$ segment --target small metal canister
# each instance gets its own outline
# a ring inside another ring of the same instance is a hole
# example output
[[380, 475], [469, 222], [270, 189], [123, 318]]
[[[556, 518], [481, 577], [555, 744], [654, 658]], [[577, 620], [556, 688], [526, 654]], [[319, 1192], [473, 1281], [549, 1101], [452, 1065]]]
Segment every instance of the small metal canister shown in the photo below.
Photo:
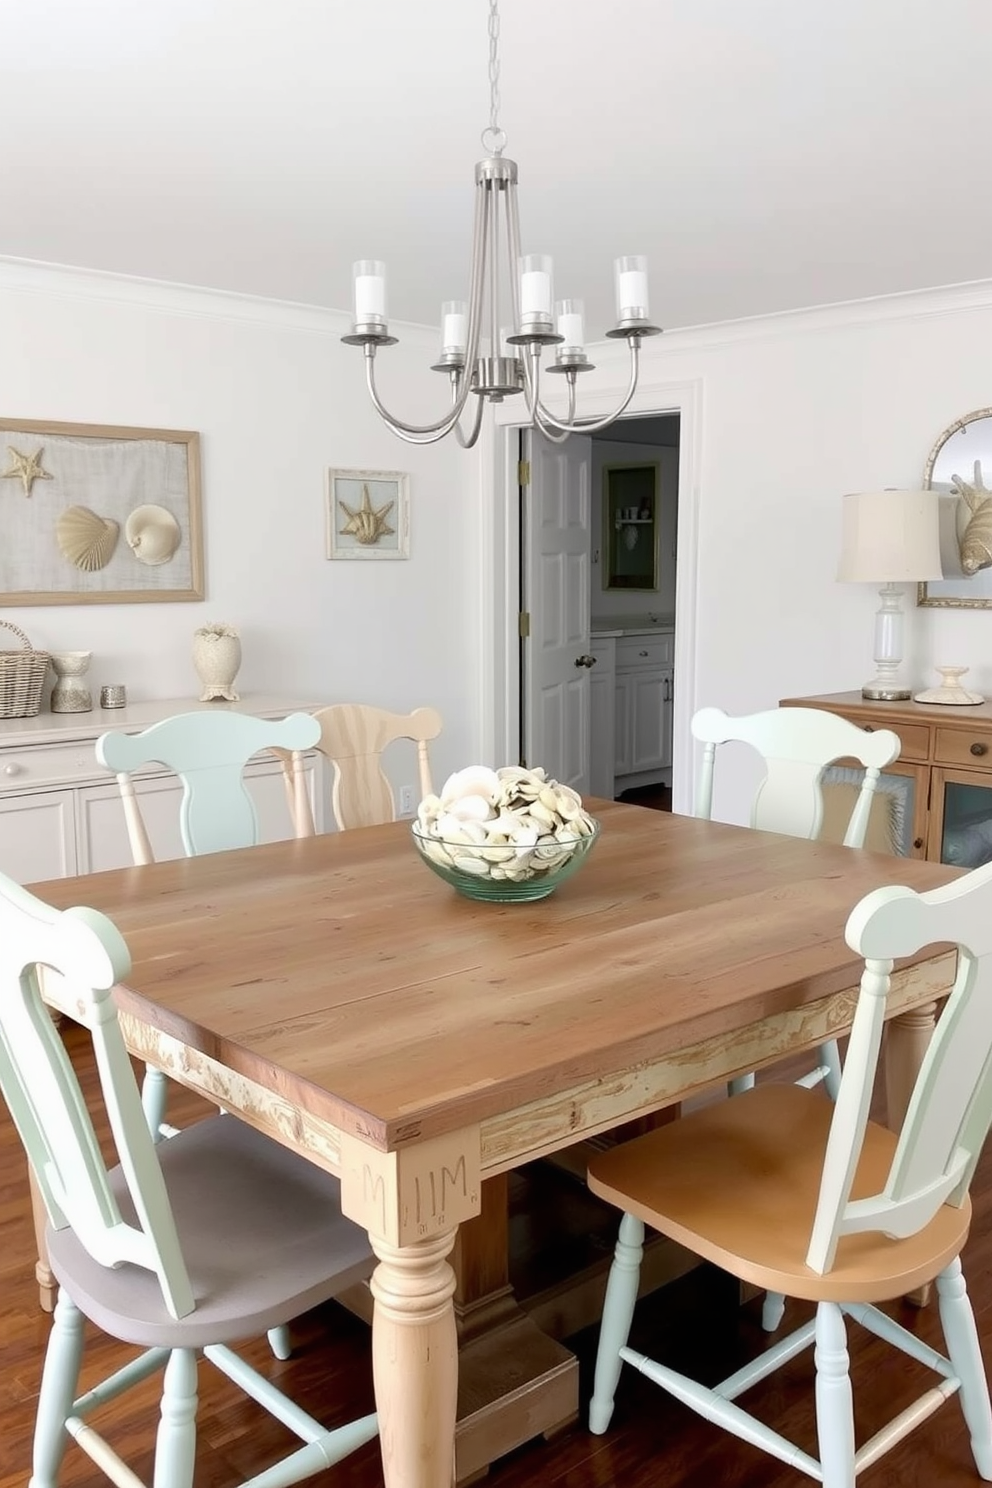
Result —
[[101, 688], [100, 697], [100, 706], [105, 709], [122, 708], [126, 707], [127, 701], [126, 688], [122, 685], [108, 685]]

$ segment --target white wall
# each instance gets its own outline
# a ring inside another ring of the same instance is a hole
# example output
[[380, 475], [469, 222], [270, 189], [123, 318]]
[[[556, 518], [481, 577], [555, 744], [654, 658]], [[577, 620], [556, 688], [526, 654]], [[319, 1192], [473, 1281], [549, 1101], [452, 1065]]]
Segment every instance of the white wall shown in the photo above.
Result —
[[[373, 702], [400, 710], [429, 702], [441, 710], [446, 730], [434, 753], [438, 775], [478, 757], [478, 592], [474, 565], [478, 455], [447, 441], [420, 449], [401, 442], [383, 428], [367, 400], [361, 351], [340, 344], [345, 318], [329, 312], [87, 274], [0, 262], [0, 408], [4, 417], [191, 429], [201, 432], [207, 599], [201, 603], [21, 607], [0, 612], [21, 627], [40, 649], [92, 649], [91, 682], [125, 682], [132, 698], [196, 696], [190, 649], [195, 627], [220, 618], [240, 628], [244, 658], [238, 689], [294, 693], [316, 704], [340, 700]], [[404, 562], [328, 562], [325, 557], [324, 479], [328, 466], [410, 471], [411, 558]], [[445, 411], [448, 385], [428, 370], [436, 339], [422, 330], [399, 328], [401, 343], [378, 358], [383, 396], [403, 417], [426, 421]], [[13, 482], [0, 492], [0, 546], [3, 503], [12, 499]], [[412, 765], [400, 765], [400, 776], [416, 780]]]
[[[666, 334], [643, 347], [641, 386], [628, 412], [638, 417], [673, 406], [671, 388], [699, 387], [698, 427], [691, 452], [683, 427], [683, 453], [695, 461], [691, 485], [680, 490], [680, 525], [687, 533], [695, 516], [699, 559], [691, 568], [679, 553], [679, 633], [693, 636], [693, 663], [676, 673], [676, 801], [694, 765], [687, 720], [696, 707], [713, 703], [737, 713], [773, 706], [784, 696], [856, 689], [872, 674], [873, 617], [879, 599], [869, 587], [837, 584], [841, 497], [846, 491], [919, 486], [927, 453], [941, 430], [968, 411], [992, 403], [988, 353], [992, 329], [992, 282]], [[933, 685], [936, 663], [969, 665], [968, 685], [992, 696], [992, 611], [922, 609], [907, 593], [907, 656], [914, 685]], [[598, 370], [582, 381], [580, 411], [607, 412], [626, 382], [626, 348], [612, 343], [594, 349]], [[731, 769], [716, 797], [716, 813], [741, 820], [747, 810], [743, 776]]]
[[[591, 612], [593, 619], [645, 616], [649, 613], [671, 616], [675, 609], [676, 554], [675, 547], [678, 492], [678, 449], [639, 441], [627, 442], [622, 439], [623, 422], [616, 424], [618, 438], [614, 440], [592, 439], [592, 577]], [[656, 461], [660, 465], [658, 487], [658, 586], [649, 590], [608, 589], [604, 587], [607, 574], [607, 535], [604, 524], [604, 466]]]

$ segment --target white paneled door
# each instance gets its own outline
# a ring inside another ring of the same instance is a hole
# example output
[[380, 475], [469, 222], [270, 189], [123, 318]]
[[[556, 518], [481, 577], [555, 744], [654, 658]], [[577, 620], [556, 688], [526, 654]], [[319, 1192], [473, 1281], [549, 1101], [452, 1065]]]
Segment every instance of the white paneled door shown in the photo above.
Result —
[[593, 662], [590, 647], [591, 475], [591, 438], [574, 434], [562, 445], [555, 445], [529, 429], [523, 433], [523, 457], [530, 467], [530, 482], [521, 486], [521, 608], [529, 617], [529, 632], [521, 643], [521, 736], [523, 757], [529, 767], [543, 766], [550, 775], [585, 795], [589, 790], [590, 752], [590, 673]]

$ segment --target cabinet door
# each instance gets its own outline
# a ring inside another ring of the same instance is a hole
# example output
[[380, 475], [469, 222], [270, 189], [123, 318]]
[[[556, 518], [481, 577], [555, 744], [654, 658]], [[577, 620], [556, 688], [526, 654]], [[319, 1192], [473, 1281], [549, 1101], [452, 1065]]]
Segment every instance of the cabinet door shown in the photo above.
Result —
[[927, 856], [932, 859], [966, 868], [975, 868], [992, 861], [992, 773], [934, 767], [932, 774], [930, 830]]
[[[132, 859], [119, 791], [115, 782], [80, 789], [78, 811], [79, 872], [93, 872], [131, 865]], [[163, 861], [184, 856], [178, 820], [183, 788], [176, 775], [136, 777], [135, 790], [156, 861]], [[272, 759], [250, 763], [244, 774], [258, 814], [259, 842], [285, 840], [294, 834], [280, 763]], [[315, 809], [315, 755], [305, 758], [311, 809]]]
[[616, 776], [630, 773], [634, 767], [631, 762], [632, 756], [631, 727], [633, 673], [617, 673], [615, 690], [614, 729], [614, 772]]
[[629, 769], [631, 773], [666, 767], [671, 761], [671, 729], [666, 747], [666, 716], [670, 714], [670, 705], [667, 701], [670, 692], [671, 668], [652, 668], [630, 672], [630, 756]]
[[73, 819], [73, 792], [68, 789], [0, 798], [0, 870], [19, 883], [25, 884], [73, 875], [77, 872]]

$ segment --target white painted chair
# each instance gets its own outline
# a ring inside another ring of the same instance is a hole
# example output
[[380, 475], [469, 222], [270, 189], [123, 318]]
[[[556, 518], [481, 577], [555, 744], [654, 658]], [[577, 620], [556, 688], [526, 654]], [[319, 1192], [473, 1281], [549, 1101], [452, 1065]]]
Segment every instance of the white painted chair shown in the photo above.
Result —
[[[317, 711], [314, 715], [321, 732], [316, 746], [333, 765], [332, 811], [339, 830], [382, 824], [397, 819], [392, 787], [380, 764], [382, 753], [395, 740], [406, 739], [416, 743], [420, 798], [433, 792], [427, 745], [440, 734], [443, 725], [439, 712], [425, 706], [403, 716], [376, 707], [356, 704], [337, 704]], [[284, 755], [284, 771], [289, 767]], [[309, 832], [314, 830], [311, 816]]]
[[[606, 1298], [590, 1416], [592, 1432], [606, 1431], [623, 1362], [630, 1364], [703, 1416], [833, 1488], [852, 1488], [859, 1473], [958, 1391], [980, 1477], [992, 1481], [992, 1409], [975, 1324], [958, 1258], [972, 1217], [968, 1189], [992, 1116], [992, 864], [922, 896], [904, 886], [874, 890], [855, 907], [846, 926], [847, 942], [866, 962], [840, 1089], [834, 1106], [802, 1086], [763, 1085], [594, 1158], [588, 1171], [591, 1189], [624, 1211]], [[636, 1297], [645, 1223], [747, 1282], [817, 1303], [816, 1318], [710, 1390], [626, 1346]], [[958, 943], [957, 979], [924, 1060], [899, 1137], [867, 1119], [894, 959], [939, 942]], [[850, 1317], [937, 1373], [936, 1385], [856, 1450], [844, 1318]], [[819, 1462], [734, 1404], [736, 1397], [815, 1341]], [[899, 1296], [935, 1278], [948, 1358], [936, 1352], [871, 1304]]]
[[[0, 1089], [22, 1138], [47, 1210], [49, 1255], [60, 1289], [45, 1361], [36, 1417], [31, 1488], [53, 1488], [70, 1438], [117, 1484], [138, 1486], [140, 1480], [86, 1418], [130, 1387], [165, 1368], [154, 1472], [154, 1488], [192, 1488], [196, 1439], [197, 1357], [201, 1353], [298, 1436], [304, 1444], [245, 1485], [284, 1488], [342, 1459], [377, 1433], [374, 1414], [328, 1431], [234, 1353], [230, 1345], [278, 1325], [369, 1276], [374, 1260], [364, 1232], [341, 1214], [338, 1181], [233, 1117], [219, 1115], [198, 1123], [156, 1147], [149, 1132], [115, 1010], [111, 989], [131, 970], [126, 945], [111, 921], [84, 907], [57, 912], [0, 876]], [[73, 985], [74, 1017], [90, 1031], [119, 1166], [108, 1172], [76, 1076], [39, 993], [39, 968], [53, 968]], [[85, 1320], [145, 1352], [106, 1380], [78, 1394]]]
[[[705, 708], [696, 713], [690, 725], [694, 736], [704, 744], [694, 815], [711, 819], [716, 748], [729, 741], [743, 741], [759, 753], [767, 771], [752, 803], [750, 825], [757, 829], [811, 839], [818, 837], [823, 822], [824, 804], [821, 782], [825, 768], [841, 759], [854, 759], [865, 768], [863, 780], [843, 840], [845, 846], [858, 848], [864, 845], [872, 803], [881, 771], [898, 757], [902, 745], [897, 735], [888, 729], [869, 733], [845, 719], [822, 710], [797, 707], [770, 710], [734, 719], [718, 708]], [[831, 1096], [836, 1096], [840, 1081], [840, 1058], [835, 1042], [821, 1046], [819, 1065], [801, 1083], [814, 1084], [823, 1080]], [[731, 1094], [753, 1086], [754, 1074], [746, 1074], [731, 1082]]]

